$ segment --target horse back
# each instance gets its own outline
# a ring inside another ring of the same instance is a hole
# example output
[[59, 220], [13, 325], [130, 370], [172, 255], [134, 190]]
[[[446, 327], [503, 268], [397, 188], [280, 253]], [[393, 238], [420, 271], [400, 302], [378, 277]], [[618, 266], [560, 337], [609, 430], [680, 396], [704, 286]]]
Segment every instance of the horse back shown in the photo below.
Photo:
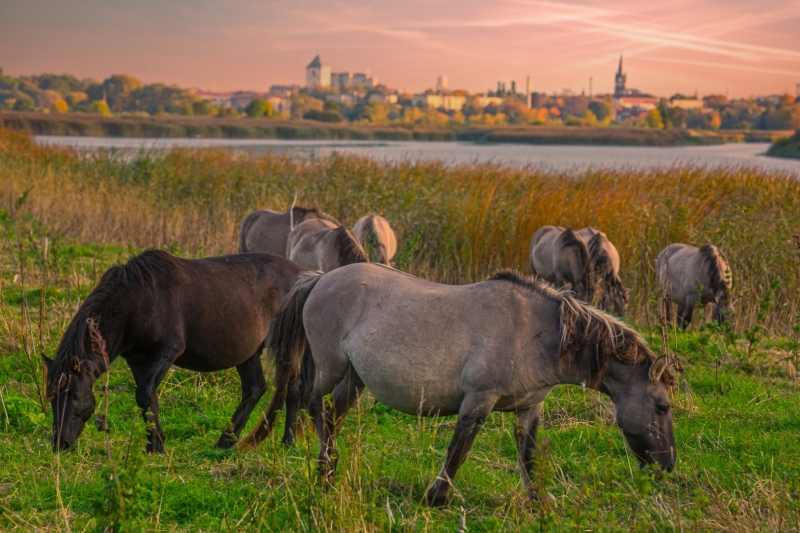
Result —
[[261, 210], [250, 213], [243, 222], [240, 234], [239, 253], [252, 252], [262, 252], [285, 256], [286, 241], [290, 231], [290, 218], [288, 213], [280, 213], [268, 210]]
[[[322, 375], [351, 364], [375, 398], [405, 413], [454, 414], [467, 391], [485, 388], [498, 388], [502, 394], [537, 389], [536, 382], [557, 365], [560, 330], [559, 304], [506, 281], [494, 280], [463, 286], [449, 286], [422, 280], [377, 264], [360, 264], [343, 267], [323, 276], [311, 293], [303, 311], [303, 320], [315, 363]], [[442, 343], [442, 332], [447, 332], [447, 341]]]
[[182, 353], [174, 364], [195, 371], [213, 371], [235, 366], [251, 356], [264, 340], [273, 314], [281, 301], [291, 288], [301, 270], [298, 266], [284, 258], [270, 254], [249, 253], [202, 259], [182, 259], [173, 257], [152, 269], [151, 277], [142, 284], [133, 284], [128, 288], [126, 302], [129, 308], [125, 329], [125, 351], [129, 357], [145, 357], [158, 346], [170, 345], [183, 346]]

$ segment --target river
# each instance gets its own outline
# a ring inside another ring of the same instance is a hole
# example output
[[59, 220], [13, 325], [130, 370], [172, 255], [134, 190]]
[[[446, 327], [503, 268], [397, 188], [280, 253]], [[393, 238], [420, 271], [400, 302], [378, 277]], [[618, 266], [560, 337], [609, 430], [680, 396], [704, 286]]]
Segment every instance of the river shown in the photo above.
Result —
[[462, 142], [378, 141], [284, 140], [260, 139], [130, 138], [57, 136], [36, 136], [36, 142], [50, 145], [75, 147], [81, 149], [113, 149], [125, 151], [154, 150], [166, 150], [174, 147], [201, 148], [213, 147], [256, 152], [274, 151], [304, 157], [325, 157], [334, 153], [353, 154], [387, 162], [416, 161], [441, 161], [448, 165], [493, 164], [521, 167], [539, 167], [555, 171], [572, 171], [589, 169], [653, 169], [684, 165], [715, 168], [724, 166], [747, 167], [761, 170], [783, 172], [800, 177], [800, 161], [765, 157], [769, 143], [737, 143], [709, 146], [653, 147], [601, 146], [587, 146], [573, 145], [563, 146], [512, 144], [478, 144]]

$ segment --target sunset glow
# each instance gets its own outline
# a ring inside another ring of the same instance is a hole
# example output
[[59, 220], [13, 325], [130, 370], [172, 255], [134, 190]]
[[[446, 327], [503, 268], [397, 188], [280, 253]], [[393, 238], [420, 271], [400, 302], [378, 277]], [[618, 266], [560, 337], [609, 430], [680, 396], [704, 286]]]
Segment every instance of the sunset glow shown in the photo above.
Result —
[[0, 19], [0, 65], [8, 75], [28, 75], [51, 72], [102, 79], [114, 73], [128, 73], [149, 83], [158, 81], [211, 90], [266, 89], [273, 83], [303, 83], [305, 65], [317, 54], [336, 70], [370, 70], [383, 84], [403, 90], [419, 91], [433, 86], [439, 73], [448, 75], [451, 87], [481, 92], [495, 87], [498, 80], [523, 82], [530, 74], [532, 91], [588, 90], [591, 76], [595, 93], [611, 93], [618, 57], [623, 53], [630, 86], [658, 95], [681, 93], [729, 93], [734, 97], [789, 92], [793, 95], [800, 76], [800, 1], [713, 0], [657, 2], [595, 0], [559, 1], [526, 0], [425, 2], [418, 0], [395, 2], [294, 0], [256, 3], [240, 0], [225, 2], [187, 1], [99, 2], [83, 0], [68, 3], [42, 0], [4, 5]]

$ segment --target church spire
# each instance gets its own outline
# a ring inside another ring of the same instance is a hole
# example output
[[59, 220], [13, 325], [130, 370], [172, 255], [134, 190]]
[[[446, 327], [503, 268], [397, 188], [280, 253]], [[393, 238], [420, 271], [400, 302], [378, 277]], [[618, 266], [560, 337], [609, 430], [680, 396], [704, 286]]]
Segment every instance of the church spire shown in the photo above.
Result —
[[618, 71], [615, 77], [615, 96], [620, 96], [625, 94], [626, 88], [626, 80], [627, 76], [623, 71], [622, 62], [623, 58], [621, 53], [620, 57]]

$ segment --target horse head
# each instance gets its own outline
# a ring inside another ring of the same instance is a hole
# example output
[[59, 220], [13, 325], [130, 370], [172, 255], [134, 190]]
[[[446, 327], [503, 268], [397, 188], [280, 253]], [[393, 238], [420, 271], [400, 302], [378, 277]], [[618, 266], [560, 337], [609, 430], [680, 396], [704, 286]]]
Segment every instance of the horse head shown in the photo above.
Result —
[[666, 356], [662, 356], [649, 364], [630, 365], [611, 359], [604, 385], [615, 404], [617, 422], [630, 448], [639, 460], [640, 466], [654, 464], [667, 471], [672, 471], [675, 464], [676, 452], [671, 409], [665, 375], [668, 366]]
[[93, 384], [97, 377], [95, 365], [89, 361], [78, 359], [75, 355], [70, 356], [68, 366], [56, 365], [54, 361], [42, 355], [45, 364], [47, 368], [47, 395], [50, 402], [53, 414], [53, 436], [52, 445], [54, 450], [60, 449], [65, 450], [72, 447], [82, 432], [85, 424], [93, 414], [96, 405], [96, 401], [93, 393]]

